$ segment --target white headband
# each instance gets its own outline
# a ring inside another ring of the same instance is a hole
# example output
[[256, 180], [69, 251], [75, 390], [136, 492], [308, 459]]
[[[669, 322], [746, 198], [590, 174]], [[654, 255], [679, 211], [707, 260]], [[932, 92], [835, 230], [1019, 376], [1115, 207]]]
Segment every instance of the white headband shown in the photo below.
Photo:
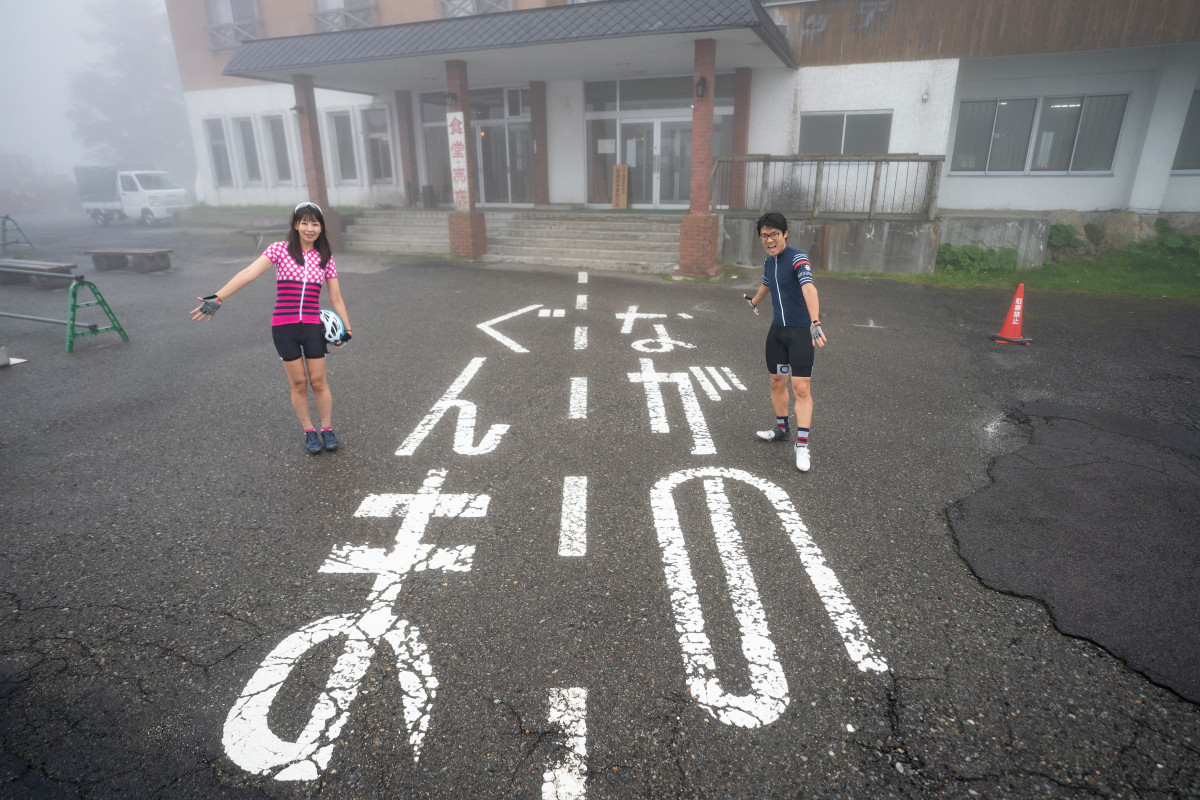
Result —
[[299, 204], [295, 207], [294, 212], [298, 211], [302, 208], [310, 206], [316, 209], [318, 213], [323, 214], [321, 208], [316, 204], [312, 202], [307, 201]]

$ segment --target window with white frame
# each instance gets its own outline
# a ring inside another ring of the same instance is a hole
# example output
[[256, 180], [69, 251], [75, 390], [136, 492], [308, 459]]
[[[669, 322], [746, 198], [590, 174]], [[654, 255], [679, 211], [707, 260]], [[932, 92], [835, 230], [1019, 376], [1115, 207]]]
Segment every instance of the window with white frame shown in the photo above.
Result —
[[889, 153], [892, 112], [847, 112], [843, 113], [809, 113], [800, 115], [799, 155], [873, 155]]
[[1032, 174], [1042, 172], [1068, 173], [1083, 172], [1106, 172], [1111, 170], [1128, 100], [1128, 94], [1114, 94], [978, 100], [964, 101], [960, 104], [951, 170], [956, 172], [1015, 173]]
[[475, 15], [507, 11], [511, 10], [512, 6], [511, 0], [438, 0], [438, 18], [447, 18], [471, 16]]
[[242, 162], [243, 176], [247, 183], [262, 183], [262, 175], [255, 136], [253, 123], [250, 118], [237, 118], [232, 121], [234, 129], [237, 135]]
[[233, 186], [231, 163], [229, 156], [229, 151], [224, 129], [223, 121], [219, 119], [205, 119], [204, 124], [213, 170], [213, 181], [216, 186]]
[[1173, 170], [1200, 170], [1200, 90], [1193, 92], [1191, 101], [1173, 163]]
[[206, 30], [210, 49], [218, 50], [236, 48], [240, 42], [260, 38], [261, 28], [254, 5], [254, 0], [205, 0], [209, 24]]
[[363, 110], [362, 115], [363, 134], [365, 139], [367, 161], [369, 176], [372, 182], [392, 182], [393, 178], [389, 115], [386, 108], [372, 108]]
[[267, 140], [270, 149], [269, 162], [272, 166], [276, 183], [290, 183], [293, 179], [285, 126], [283, 116], [268, 116], [263, 119], [266, 126]]
[[313, 15], [314, 31], [318, 33], [371, 27], [376, 24], [376, 6], [371, 0], [316, 0], [316, 11]]
[[351, 116], [349, 112], [333, 112], [328, 115], [330, 129], [332, 130], [332, 141], [337, 169], [337, 178], [339, 182], [357, 182], [358, 175]]

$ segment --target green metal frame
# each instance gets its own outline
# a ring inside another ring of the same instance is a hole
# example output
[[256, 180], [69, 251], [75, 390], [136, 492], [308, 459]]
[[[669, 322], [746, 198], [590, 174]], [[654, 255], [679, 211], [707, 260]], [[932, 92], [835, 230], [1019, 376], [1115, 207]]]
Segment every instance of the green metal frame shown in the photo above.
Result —
[[[66, 341], [66, 352], [72, 353], [75, 339], [107, 332], [115, 332], [119, 334], [123, 341], [128, 341], [128, 336], [99, 291], [93, 283], [77, 279], [70, 285]], [[102, 307], [110, 322], [110, 326], [91, 328], [77, 333], [75, 320], [77, 308], [82, 308], [96, 306]], [[95, 300], [88, 302], [77, 302], [77, 293], [80, 287], [86, 287], [92, 294]]]
[[[8, 248], [12, 246], [24, 245], [32, 248], [33, 246], [20, 227], [13, 218], [7, 215], [4, 215], [0, 217], [0, 252], [7, 252]], [[19, 238], [9, 239], [9, 230], [10, 226], [15, 231]]]

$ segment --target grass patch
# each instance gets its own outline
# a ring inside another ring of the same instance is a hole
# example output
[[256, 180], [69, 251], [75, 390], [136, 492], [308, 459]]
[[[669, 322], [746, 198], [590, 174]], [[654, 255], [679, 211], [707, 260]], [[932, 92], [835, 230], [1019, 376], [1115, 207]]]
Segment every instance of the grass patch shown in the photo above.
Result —
[[940, 250], [934, 274], [904, 275], [869, 273], [836, 273], [878, 278], [883, 277], [921, 285], [967, 288], [980, 286], [1013, 288], [1023, 282], [1027, 289], [1079, 291], [1106, 294], [1200, 300], [1200, 238], [1181, 235], [1173, 231], [1159, 219], [1158, 237], [1121, 250], [1113, 250], [1096, 257], [1070, 257], [1036, 268], [1023, 269], [1014, 267], [1002, 253], [984, 251], [976, 247], [954, 248], [944, 244]]

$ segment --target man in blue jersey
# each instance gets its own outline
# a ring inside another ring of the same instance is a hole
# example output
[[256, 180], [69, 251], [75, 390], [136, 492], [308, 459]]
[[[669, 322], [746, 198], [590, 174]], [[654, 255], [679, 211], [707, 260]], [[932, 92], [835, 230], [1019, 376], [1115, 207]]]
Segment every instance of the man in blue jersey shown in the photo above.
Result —
[[787, 245], [788, 223], [782, 214], [770, 212], [757, 219], [757, 228], [760, 240], [768, 255], [765, 261], [762, 285], [753, 297], [743, 295], [754, 308], [768, 295], [772, 297], [773, 320], [766, 339], [765, 357], [770, 379], [771, 398], [776, 418], [776, 426], [757, 433], [760, 438], [769, 441], [785, 441], [789, 440], [788, 377], [794, 395], [797, 430], [795, 454], [797, 468], [802, 471], [810, 470], [809, 437], [813, 407], [810, 387], [815, 348], [824, 346], [827, 340], [820, 326], [818, 294], [812, 279], [811, 263], [805, 252]]

